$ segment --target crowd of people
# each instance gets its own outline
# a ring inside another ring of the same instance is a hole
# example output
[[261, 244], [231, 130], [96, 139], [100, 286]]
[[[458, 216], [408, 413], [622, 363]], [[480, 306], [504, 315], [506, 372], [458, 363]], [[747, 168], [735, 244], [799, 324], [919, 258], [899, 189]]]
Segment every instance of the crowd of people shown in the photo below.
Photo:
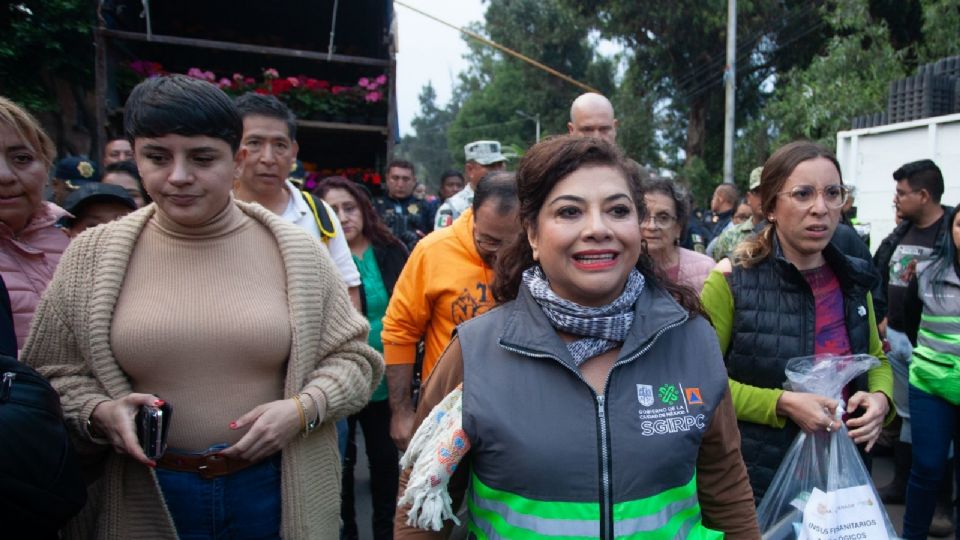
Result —
[[[395, 158], [386, 165], [382, 195], [344, 177], [326, 177], [309, 193], [289, 179], [298, 157], [296, 117], [275, 97], [251, 93], [232, 99], [208, 82], [172, 74], [142, 81], [126, 102], [123, 135], [107, 143], [102, 158], [62, 157], [36, 120], [18, 104], [0, 97], [0, 322], [1, 354], [37, 371], [59, 395], [75, 475], [59, 478], [88, 497], [57, 513], [21, 509], [18, 517], [41, 538], [356, 538], [369, 526], [375, 539], [460, 537], [497, 538], [761, 538], [755, 512], [797, 433], [848, 433], [869, 468], [878, 445], [893, 438], [895, 479], [878, 491], [885, 502], [905, 503], [904, 538], [951, 534], [956, 517], [954, 448], [960, 435], [960, 212], [942, 204], [944, 176], [931, 159], [907, 163], [892, 173], [898, 227], [872, 253], [844, 217], [852, 196], [832, 151], [805, 140], [785, 144], [751, 172], [743, 198], [734, 184], [719, 184], [705, 213], [679, 181], [652, 174], [618, 149], [615, 110], [604, 96], [584, 93], [571, 104], [568, 134], [544, 139], [512, 164], [495, 139], [465, 144], [463, 171], [444, 171], [433, 197], [411, 162]], [[880, 363], [843, 390], [842, 399], [785, 389], [785, 366], [792, 357], [872, 354]], [[358, 430], [369, 462], [372, 524], [357, 523]], [[153, 455], [144, 444], [141, 413], [161, 408], [170, 414], [163, 451]], [[18, 381], [4, 375], [0, 401]]]

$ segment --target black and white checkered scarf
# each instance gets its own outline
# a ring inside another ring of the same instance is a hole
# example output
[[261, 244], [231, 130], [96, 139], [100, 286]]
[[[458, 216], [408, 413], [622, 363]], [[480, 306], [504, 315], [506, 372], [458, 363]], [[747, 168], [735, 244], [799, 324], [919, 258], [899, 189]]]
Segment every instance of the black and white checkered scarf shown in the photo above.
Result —
[[584, 361], [620, 346], [631, 328], [634, 317], [634, 306], [643, 289], [645, 281], [641, 273], [634, 268], [629, 275], [623, 293], [611, 303], [600, 307], [588, 307], [563, 299], [556, 295], [550, 287], [541, 267], [537, 265], [524, 271], [522, 280], [556, 330], [583, 337], [567, 344], [569, 350], [577, 366], [581, 365]]

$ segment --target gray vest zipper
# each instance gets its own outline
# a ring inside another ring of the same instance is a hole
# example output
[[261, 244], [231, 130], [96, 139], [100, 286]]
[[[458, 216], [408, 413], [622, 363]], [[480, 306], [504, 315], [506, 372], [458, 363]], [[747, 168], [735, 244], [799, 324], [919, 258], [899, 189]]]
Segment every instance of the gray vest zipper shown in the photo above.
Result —
[[601, 512], [601, 520], [600, 525], [602, 538], [613, 538], [612, 507], [612, 488], [610, 484], [610, 464], [607, 422], [605, 411], [605, 395], [596, 395], [600, 445], [601, 451], [601, 494], [600, 498]]

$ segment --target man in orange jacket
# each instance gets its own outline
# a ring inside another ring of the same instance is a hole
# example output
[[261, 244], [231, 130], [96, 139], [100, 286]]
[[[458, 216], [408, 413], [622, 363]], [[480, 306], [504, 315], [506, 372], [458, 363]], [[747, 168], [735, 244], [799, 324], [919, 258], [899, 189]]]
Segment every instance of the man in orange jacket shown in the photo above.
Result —
[[423, 339], [425, 347], [421, 378], [426, 379], [449, 342], [457, 325], [490, 309], [494, 304], [490, 288], [494, 275], [492, 268], [501, 245], [515, 236], [519, 226], [515, 178], [513, 173], [491, 172], [479, 182], [471, 208], [455, 220], [451, 226], [430, 234], [416, 245], [398, 279], [384, 319], [382, 336], [391, 411], [391, 435], [400, 450], [405, 450], [414, 429], [414, 406], [411, 396], [417, 345]]

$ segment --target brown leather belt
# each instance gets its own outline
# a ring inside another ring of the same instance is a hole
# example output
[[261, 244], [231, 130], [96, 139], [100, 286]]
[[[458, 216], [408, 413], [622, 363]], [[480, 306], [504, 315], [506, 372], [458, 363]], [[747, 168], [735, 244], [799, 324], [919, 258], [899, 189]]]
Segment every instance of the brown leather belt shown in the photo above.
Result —
[[178, 454], [167, 452], [157, 461], [157, 466], [166, 469], [175, 471], [196, 473], [205, 479], [210, 479], [225, 476], [242, 470], [255, 464], [249, 461], [225, 456], [219, 453], [197, 454]]

